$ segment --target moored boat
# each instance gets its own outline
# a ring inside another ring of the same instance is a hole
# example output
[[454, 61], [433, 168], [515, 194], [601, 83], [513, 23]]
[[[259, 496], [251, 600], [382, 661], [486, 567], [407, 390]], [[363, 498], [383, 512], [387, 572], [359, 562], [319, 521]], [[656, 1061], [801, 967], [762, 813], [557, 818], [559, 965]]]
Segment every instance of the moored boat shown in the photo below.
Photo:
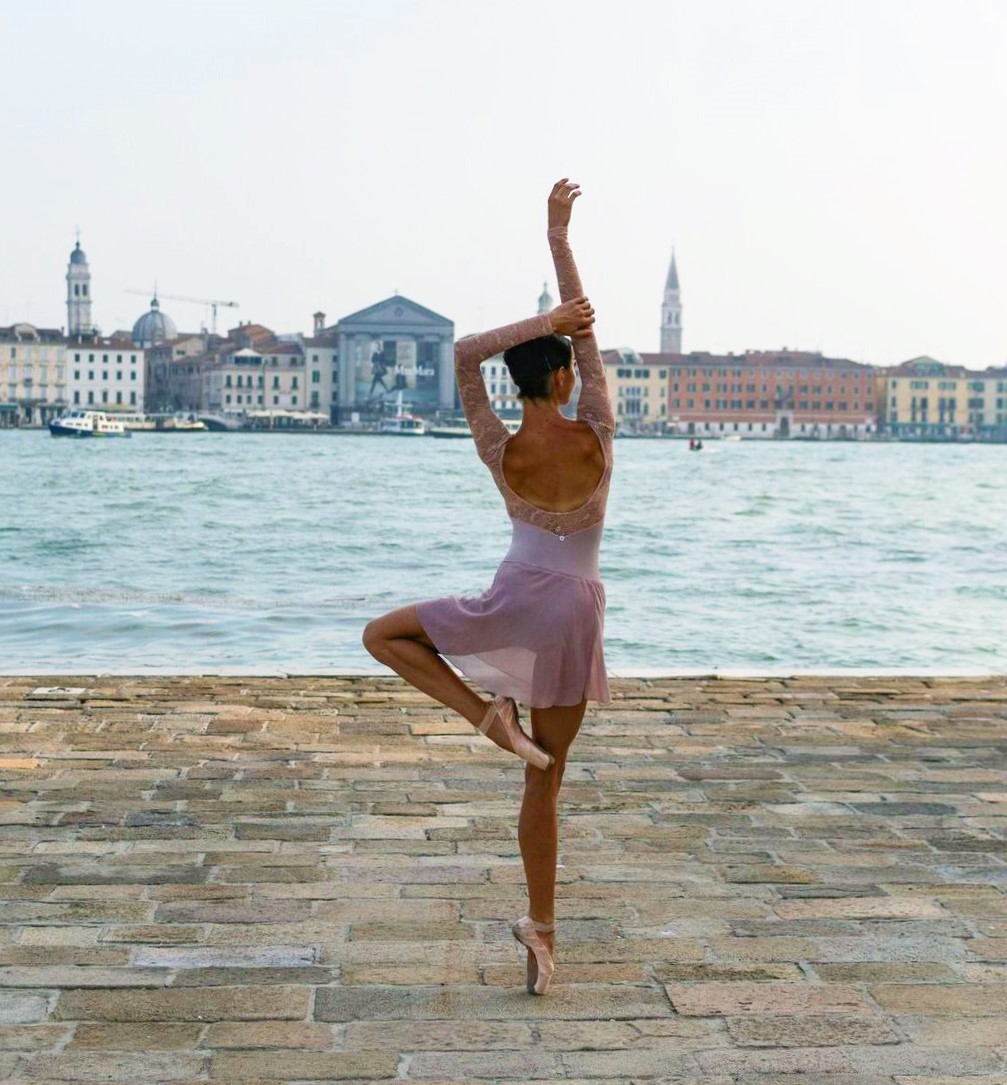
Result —
[[427, 426], [426, 433], [431, 436], [445, 438], [472, 438], [472, 433], [469, 424], [463, 420], [451, 420]]
[[82, 409], [74, 409], [49, 423], [49, 430], [53, 437], [77, 437], [81, 438], [102, 437], [131, 437], [132, 433], [119, 418], [104, 412]]
[[425, 434], [425, 423], [423, 419], [403, 410], [402, 391], [399, 390], [397, 399], [396, 414], [382, 420], [380, 432], [384, 434], [419, 436]]

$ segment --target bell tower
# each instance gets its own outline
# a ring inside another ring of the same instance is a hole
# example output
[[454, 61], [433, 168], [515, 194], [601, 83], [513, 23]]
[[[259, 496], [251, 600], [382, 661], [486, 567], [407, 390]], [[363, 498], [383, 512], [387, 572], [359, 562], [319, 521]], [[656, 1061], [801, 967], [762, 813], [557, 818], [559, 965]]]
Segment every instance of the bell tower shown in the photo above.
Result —
[[86, 336], [92, 333], [91, 304], [91, 277], [85, 253], [81, 248], [78, 235], [76, 245], [70, 256], [66, 278], [67, 284], [67, 336]]
[[548, 284], [544, 282], [542, 294], [538, 298], [538, 315], [543, 315], [549, 313], [554, 306], [553, 300], [548, 291]]
[[661, 353], [682, 353], [682, 308], [678, 274], [676, 264], [674, 248], [665, 286], [662, 313], [660, 347]]

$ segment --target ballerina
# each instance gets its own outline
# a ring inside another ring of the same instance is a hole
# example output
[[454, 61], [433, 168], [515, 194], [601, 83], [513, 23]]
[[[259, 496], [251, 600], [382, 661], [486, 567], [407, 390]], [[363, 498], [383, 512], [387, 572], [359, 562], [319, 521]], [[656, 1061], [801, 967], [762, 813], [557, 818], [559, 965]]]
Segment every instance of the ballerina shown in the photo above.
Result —
[[[529, 894], [529, 911], [510, 927], [515, 938], [528, 948], [527, 990], [544, 995], [553, 973], [555, 877], [558, 848], [557, 803], [568, 751], [582, 723], [588, 700], [611, 703], [602, 645], [606, 599], [598, 559], [612, 469], [615, 421], [593, 326], [594, 310], [585, 297], [567, 237], [573, 203], [581, 189], [564, 177], [553, 186], [548, 202], [548, 236], [562, 303], [550, 312], [457, 341], [454, 363], [459, 393], [479, 457], [490, 470], [512, 521], [512, 541], [489, 589], [475, 597], [448, 595], [402, 607], [367, 623], [362, 639], [368, 651], [414, 686], [461, 714], [497, 745], [527, 762], [518, 834]], [[513, 436], [492, 409], [480, 370], [481, 362], [502, 351], [523, 407], [522, 426]], [[574, 359], [582, 377], [575, 421], [560, 414], [575, 388]], [[445, 661], [495, 695], [487, 703]], [[519, 725], [518, 702], [530, 706], [531, 737]]]

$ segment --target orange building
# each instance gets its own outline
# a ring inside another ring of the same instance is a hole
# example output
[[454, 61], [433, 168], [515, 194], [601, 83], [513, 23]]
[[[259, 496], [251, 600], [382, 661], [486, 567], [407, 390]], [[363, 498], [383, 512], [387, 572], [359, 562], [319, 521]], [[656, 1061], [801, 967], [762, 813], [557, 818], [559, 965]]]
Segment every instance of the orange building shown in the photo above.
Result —
[[613, 352], [605, 352], [619, 421], [619, 406], [630, 398], [620, 394], [620, 386], [628, 380], [646, 380], [650, 371], [666, 371], [667, 403], [666, 422], [660, 429], [665, 432], [704, 436], [727, 436], [735, 434], [748, 438], [796, 437], [819, 438], [855, 438], [874, 434], [878, 430], [874, 367], [843, 359], [826, 358], [819, 353], [786, 351], [748, 351], [743, 354], [715, 355], [699, 351], [687, 354], [639, 353], [638, 376], [625, 377], [625, 360]]

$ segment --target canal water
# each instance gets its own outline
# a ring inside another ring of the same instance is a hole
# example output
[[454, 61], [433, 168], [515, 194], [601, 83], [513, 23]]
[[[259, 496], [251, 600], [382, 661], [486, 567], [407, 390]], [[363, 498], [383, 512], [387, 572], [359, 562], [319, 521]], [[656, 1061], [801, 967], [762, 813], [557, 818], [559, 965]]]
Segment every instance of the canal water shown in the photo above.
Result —
[[[412, 601], [447, 594], [476, 595], [487, 588], [510, 540], [510, 521], [471, 440], [318, 434], [136, 434], [128, 441], [55, 441], [46, 432], [0, 432], [0, 670], [4, 673], [388, 673], [365, 652], [359, 639], [367, 619]], [[607, 594], [606, 658], [612, 674], [864, 672], [1004, 673], [1007, 669], [1007, 446], [710, 441], [696, 454], [683, 441], [621, 439], [615, 442], [615, 467], [600, 561]]]

